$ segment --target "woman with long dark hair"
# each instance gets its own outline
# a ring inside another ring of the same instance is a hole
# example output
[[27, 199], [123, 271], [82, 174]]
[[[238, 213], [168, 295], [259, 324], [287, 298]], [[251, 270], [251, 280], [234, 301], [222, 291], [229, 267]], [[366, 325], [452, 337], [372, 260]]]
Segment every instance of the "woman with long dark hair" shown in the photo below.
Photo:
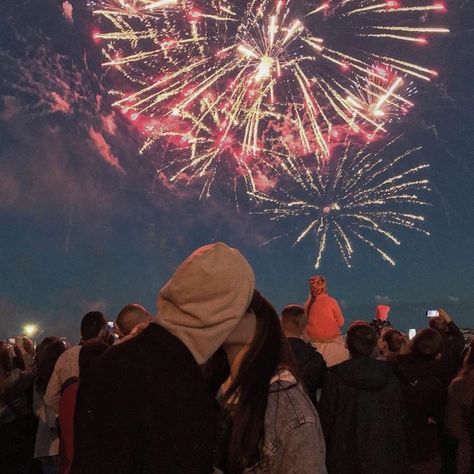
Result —
[[445, 419], [445, 425], [449, 435], [450, 435], [458, 441], [457, 456], [457, 474], [471, 474], [474, 463], [473, 449], [474, 419], [474, 339], [469, 344], [468, 350], [465, 356], [463, 366], [457, 377], [450, 384], [448, 395], [448, 401]]
[[243, 472], [260, 473], [287, 473], [291, 472], [320, 474], [325, 472], [325, 446], [318, 416], [311, 401], [294, 375], [289, 348], [281, 330], [277, 313], [268, 301], [255, 291], [248, 311], [222, 346], [227, 359], [230, 375], [228, 381], [223, 385], [221, 399], [224, 414], [216, 465], [227, 474], [239, 474]]
[[58, 358], [66, 349], [65, 345], [59, 338], [53, 337], [47, 337], [38, 345], [36, 356], [37, 376], [35, 384], [35, 389], [33, 393], [33, 404], [35, 413], [38, 418], [38, 427], [36, 435], [35, 450], [34, 457], [41, 460], [42, 468], [44, 474], [56, 474], [58, 465], [59, 443], [56, 415], [44, 402], [44, 395]]

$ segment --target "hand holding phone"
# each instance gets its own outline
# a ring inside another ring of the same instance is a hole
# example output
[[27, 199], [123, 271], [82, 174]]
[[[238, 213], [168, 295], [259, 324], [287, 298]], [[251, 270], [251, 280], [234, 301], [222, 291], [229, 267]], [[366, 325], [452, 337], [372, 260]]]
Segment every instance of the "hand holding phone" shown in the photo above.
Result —
[[444, 309], [440, 308], [439, 309], [439, 317], [440, 317], [447, 323], [451, 322], [452, 320], [452, 319]]
[[429, 318], [434, 318], [439, 316], [439, 314], [438, 310], [427, 310], [426, 315]]

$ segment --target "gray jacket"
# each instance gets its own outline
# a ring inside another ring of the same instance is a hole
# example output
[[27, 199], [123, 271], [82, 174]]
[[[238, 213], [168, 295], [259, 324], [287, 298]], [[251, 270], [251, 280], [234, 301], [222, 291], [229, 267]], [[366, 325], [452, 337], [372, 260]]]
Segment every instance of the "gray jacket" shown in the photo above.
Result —
[[261, 463], [245, 471], [246, 473], [259, 474], [326, 474], [325, 457], [325, 443], [318, 415], [311, 401], [302, 388], [288, 371], [284, 371], [272, 379], [265, 417], [265, 435], [263, 447], [263, 458]]

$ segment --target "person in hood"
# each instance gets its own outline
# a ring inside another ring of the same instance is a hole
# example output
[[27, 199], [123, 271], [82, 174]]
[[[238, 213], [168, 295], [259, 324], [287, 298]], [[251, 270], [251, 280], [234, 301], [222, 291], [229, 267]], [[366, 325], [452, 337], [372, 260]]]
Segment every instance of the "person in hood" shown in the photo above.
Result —
[[247, 313], [223, 344], [222, 349], [228, 362], [229, 378], [222, 388], [220, 400], [222, 408], [222, 418], [216, 464], [225, 474], [262, 474], [273, 473], [326, 474], [325, 459], [325, 445], [318, 415], [311, 401], [298, 381], [290, 360], [290, 351], [281, 329], [277, 313], [268, 301], [255, 291]]
[[411, 472], [423, 474], [439, 474], [442, 464], [442, 454], [440, 442], [440, 436], [443, 426], [443, 419], [447, 393], [447, 386], [443, 380], [443, 373], [439, 355], [443, 338], [434, 329], [426, 328], [417, 333], [411, 343], [408, 354], [399, 356], [392, 365], [401, 384], [406, 414], [405, 421], [405, 428]]
[[313, 346], [303, 339], [303, 335], [308, 319], [303, 306], [292, 304], [285, 307], [282, 312], [281, 325], [291, 349], [297, 365], [299, 374], [308, 393], [315, 406], [317, 406], [317, 392], [322, 388], [323, 378], [327, 368], [323, 357]]
[[309, 279], [310, 294], [304, 308], [308, 317], [308, 322], [306, 328], [306, 336], [323, 356], [328, 367], [336, 364], [348, 359], [349, 355], [345, 346], [341, 333], [341, 328], [344, 323], [344, 317], [340, 307], [336, 300], [328, 295], [326, 279], [322, 276], [314, 276]]
[[377, 332], [380, 336], [383, 331], [392, 327], [392, 323], [388, 320], [388, 316], [390, 311], [390, 306], [381, 304], [376, 306], [376, 313], [375, 318], [370, 324]]
[[234, 330], [246, 312], [254, 291], [254, 273], [246, 259], [237, 251], [222, 243], [217, 243], [199, 248], [181, 264], [159, 293], [157, 301], [158, 310], [155, 320], [134, 337], [113, 347], [96, 361], [80, 382], [77, 398], [75, 421], [75, 451], [71, 473], [90, 474], [142, 473], [205, 474], [213, 472], [212, 460], [216, 431], [217, 405], [200, 368], [217, 350]]
[[329, 369], [323, 387], [319, 408], [319, 412], [326, 442], [327, 455], [326, 460], [329, 474], [407, 474], [406, 451], [402, 420], [402, 401], [400, 385], [389, 365], [372, 357], [377, 343], [377, 332], [366, 323], [352, 324], [347, 333], [346, 342], [350, 355], [350, 359]]

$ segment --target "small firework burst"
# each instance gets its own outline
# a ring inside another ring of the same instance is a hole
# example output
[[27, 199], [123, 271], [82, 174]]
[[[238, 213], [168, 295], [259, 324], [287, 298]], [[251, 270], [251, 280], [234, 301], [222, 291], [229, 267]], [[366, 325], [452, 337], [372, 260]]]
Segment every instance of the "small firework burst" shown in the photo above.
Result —
[[[421, 148], [414, 148], [400, 153], [394, 152], [399, 139], [397, 138], [373, 153], [366, 147], [358, 151], [351, 144], [345, 145], [337, 159], [325, 160], [318, 156], [311, 167], [302, 158], [289, 153], [281, 153], [275, 172], [288, 176], [289, 184], [283, 188], [275, 189], [273, 193], [253, 193], [259, 204], [255, 213], [269, 216], [273, 220], [291, 220], [292, 228], [299, 228], [295, 244], [309, 238], [315, 239], [316, 251], [315, 268], [320, 267], [324, 253], [330, 240], [335, 240], [346, 266], [351, 267], [355, 241], [360, 241], [371, 247], [388, 263], [395, 266], [395, 260], [382, 248], [381, 239], [400, 246], [400, 239], [394, 234], [397, 228], [411, 229], [430, 235], [423, 227], [424, 217], [419, 214], [420, 208], [429, 204], [423, 197], [430, 189], [429, 180], [422, 174], [430, 165], [417, 163], [415, 153]], [[381, 154], [392, 156], [389, 160]]]

